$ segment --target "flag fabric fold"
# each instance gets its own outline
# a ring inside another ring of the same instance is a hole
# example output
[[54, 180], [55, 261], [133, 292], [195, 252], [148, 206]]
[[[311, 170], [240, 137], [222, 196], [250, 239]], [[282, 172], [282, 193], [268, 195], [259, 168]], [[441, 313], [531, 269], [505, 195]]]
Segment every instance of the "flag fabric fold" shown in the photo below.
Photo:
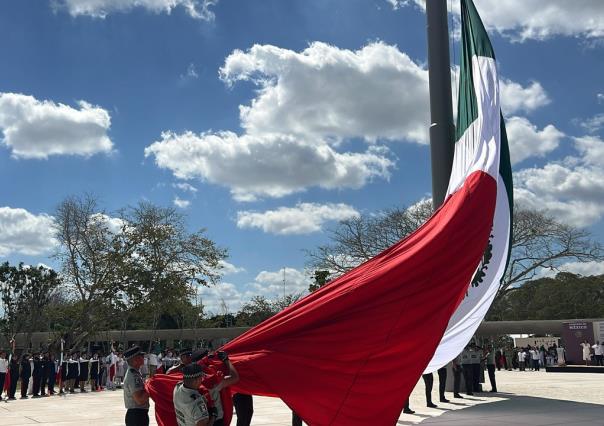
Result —
[[493, 165], [499, 167], [492, 172], [498, 181], [496, 207], [492, 230], [482, 259], [472, 279], [466, 295], [450, 320], [446, 331], [436, 351], [425, 372], [430, 373], [445, 365], [458, 355], [469, 342], [484, 318], [498, 291], [509, 257], [512, 228], [513, 198], [512, 175], [508, 144], [504, 121], [499, 106], [498, 82], [494, 51], [487, 34], [474, 5], [471, 0], [461, 0], [462, 50], [460, 69], [460, 82], [458, 102], [457, 133], [457, 141], [455, 145], [455, 157], [448, 192], [453, 193], [474, 162], [474, 153], [473, 148], [478, 135], [484, 139], [498, 140], [500, 145], [498, 161], [494, 161]]

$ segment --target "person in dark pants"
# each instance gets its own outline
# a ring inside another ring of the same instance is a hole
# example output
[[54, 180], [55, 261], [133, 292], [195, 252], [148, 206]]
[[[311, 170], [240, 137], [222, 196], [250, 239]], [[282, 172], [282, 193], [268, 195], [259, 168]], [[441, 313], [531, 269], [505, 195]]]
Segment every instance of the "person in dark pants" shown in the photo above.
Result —
[[40, 387], [41, 383], [43, 366], [43, 362], [39, 353], [35, 353], [33, 359], [33, 370], [32, 374], [33, 386], [32, 388], [33, 398], [40, 398]]
[[19, 363], [17, 358], [14, 354], [9, 365], [10, 371], [10, 383], [8, 396], [9, 400], [16, 400], [15, 395], [19, 378]]
[[482, 349], [478, 347], [472, 342], [470, 349], [470, 353], [472, 369], [472, 388], [473, 392], [481, 392], [480, 378], [481, 366], [481, 360], [482, 356], [481, 355]]
[[149, 426], [149, 421], [148, 411], [149, 409], [149, 394], [145, 391], [144, 381], [139, 370], [144, 362], [144, 354], [137, 345], [125, 351], [124, 354], [128, 364], [128, 368], [124, 379], [123, 392], [125, 408], [127, 409], [125, 419], [126, 426]]
[[410, 408], [409, 398], [408, 398], [405, 403], [405, 405], [403, 411], [404, 414], [415, 414], [415, 411]]
[[292, 412], [292, 426], [302, 426], [302, 420], [298, 415], [298, 414], [293, 411]]
[[485, 359], [491, 387], [492, 388], [490, 392], [497, 392], [497, 388], [495, 378], [495, 367], [496, 369], [495, 361], [496, 363], [495, 357], [495, 353], [493, 350], [492, 346], [488, 346], [484, 358]]
[[238, 393], [233, 394], [233, 404], [235, 408], [237, 416], [237, 421], [236, 426], [250, 426], [253, 413], [253, 399], [252, 395]]
[[439, 369], [438, 368], [439, 386], [439, 394], [440, 402], [447, 403], [451, 402], [446, 398], [445, 394], [447, 377], [447, 367], [445, 366]]
[[54, 389], [56, 377], [56, 367], [55, 360], [53, 355], [49, 353], [48, 356], [48, 394], [50, 395], [54, 395], [55, 393]]
[[461, 355], [459, 355], [453, 359], [452, 363], [452, 367], [454, 375], [454, 398], [458, 398], [463, 399], [460, 393], [461, 383], [461, 378], [463, 370], [461, 364]]
[[427, 374], [423, 374], [422, 377], [424, 381], [425, 385], [425, 389], [426, 403], [427, 407], [432, 408], [437, 408], [437, 404], [436, 406], [432, 401], [431, 396], [431, 394], [433, 386], [433, 376], [432, 372]]
[[45, 353], [41, 361], [42, 365], [41, 381], [40, 386], [40, 395], [43, 396], [47, 396], [46, 391], [46, 387], [48, 383], [49, 377], [50, 362], [48, 353]]
[[28, 399], [27, 391], [31, 374], [31, 368], [28, 355], [24, 354], [21, 359], [21, 370], [20, 374], [21, 382], [21, 399]]

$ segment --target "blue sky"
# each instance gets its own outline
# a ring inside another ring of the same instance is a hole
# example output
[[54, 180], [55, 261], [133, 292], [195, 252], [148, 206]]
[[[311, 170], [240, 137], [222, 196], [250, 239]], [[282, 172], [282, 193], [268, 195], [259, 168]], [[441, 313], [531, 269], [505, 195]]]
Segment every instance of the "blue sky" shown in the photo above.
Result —
[[[394, 206], [410, 205], [430, 195], [425, 17], [421, 1], [371, 0], [240, 1], [228, 0], [23, 0], [0, 3], [0, 131], [0, 180], [0, 257], [9, 261], [52, 264], [53, 243], [50, 227], [54, 208], [65, 196], [93, 192], [109, 213], [144, 199], [163, 205], [175, 205], [187, 215], [191, 229], [206, 227], [209, 236], [231, 253], [223, 285], [201, 292], [209, 309], [217, 312], [220, 296], [233, 311], [253, 294], [278, 295], [285, 271], [287, 292], [307, 288], [304, 251], [327, 241], [324, 231], [341, 219]], [[514, 163], [517, 203], [546, 210], [563, 221], [588, 228], [603, 241], [604, 191], [604, 6], [598, 0], [566, 1], [475, 0], [492, 37], [503, 80], [501, 91]], [[573, 266], [580, 273], [604, 273], [603, 264]], [[451, 5], [453, 30], [458, 6]], [[458, 63], [459, 47], [450, 52]]]

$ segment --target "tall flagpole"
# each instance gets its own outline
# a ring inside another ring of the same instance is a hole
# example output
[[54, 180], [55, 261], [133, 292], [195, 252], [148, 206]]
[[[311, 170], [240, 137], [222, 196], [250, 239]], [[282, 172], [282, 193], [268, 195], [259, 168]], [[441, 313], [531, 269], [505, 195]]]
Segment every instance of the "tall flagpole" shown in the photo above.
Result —
[[430, 130], [431, 163], [432, 175], [432, 193], [433, 205], [436, 210], [442, 203], [447, 190], [453, 160], [454, 146], [454, 129], [452, 105], [448, 25], [446, 0], [426, 0], [427, 31], [428, 39], [428, 53], [430, 108], [431, 121]]

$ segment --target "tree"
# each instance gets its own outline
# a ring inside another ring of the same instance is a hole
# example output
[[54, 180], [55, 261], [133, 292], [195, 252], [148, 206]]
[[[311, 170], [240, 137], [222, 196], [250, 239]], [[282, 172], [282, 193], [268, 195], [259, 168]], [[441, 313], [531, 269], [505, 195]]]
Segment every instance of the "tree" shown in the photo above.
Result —
[[289, 294], [277, 298], [271, 301], [264, 296], [256, 295], [250, 301], [244, 304], [239, 311], [236, 317], [236, 322], [237, 326], [254, 326], [264, 321], [297, 301], [301, 298], [302, 294]]
[[156, 329], [164, 324], [181, 326], [193, 316], [191, 299], [197, 286], [215, 284], [220, 278], [221, 261], [226, 257], [226, 250], [218, 247], [213, 241], [204, 236], [204, 230], [188, 232], [185, 225], [185, 218], [173, 209], [161, 207], [145, 202], [121, 210], [118, 217], [111, 217], [99, 208], [96, 198], [87, 195], [82, 197], [69, 197], [60, 204], [56, 212], [56, 235], [60, 245], [56, 257], [61, 263], [66, 286], [66, 295], [69, 301], [67, 308], [75, 318], [67, 336], [68, 347], [74, 347], [97, 330], [112, 328], [126, 329], [131, 321], [141, 324], [141, 315], [150, 328]]
[[183, 313], [191, 307], [191, 300], [196, 294], [196, 286], [215, 284], [220, 280], [221, 261], [226, 258], [227, 252], [204, 235], [204, 229], [189, 233], [186, 229], [184, 216], [172, 208], [156, 206], [147, 202], [141, 202], [137, 206], [126, 209], [121, 212], [122, 229], [118, 237], [123, 254], [120, 258], [121, 278], [126, 285], [122, 302], [134, 306], [145, 305], [153, 315], [152, 328], [157, 328], [160, 317], [165, 314], [181, 319], [182, 325]]
[[17, 333], [26, 332], [28, 347], [31, 342], [31, 336], [34, 331], [40, 331], [45, 329], [46, 315], [46, 307], [61, 283], [61, 279], [55, 271], [44, 266], [34, 267], [28, 266], [21, 263], [16, 267], [6, 262], [0, 265], [0, 296], [2, 304], [2, 318], [0, 324], [3, 333], [8, 341]]
[[55, 212], [56, 237], [60, 245], [55, 257], [61, 264], [63, 277], [69, 293], [77, 302], [73, 307], [74, 322], [67, 339], [68, 347], [76, 345], [96, 330], [105, 328], [114, 311], [112, 302], [119, 298], [120, 292], [123, 288], [120, 278], [119, 260], [123, 253], [123, 247], [115, 243], [116, 233], [109, 216], [100, 210], [96, 198], [90, 195], [79, 197], [69, 197], [60, 203]]
[[[584, 262], [595, 261], [603, 259], [601, 246], [592, 239], [588, 231], [558, 221], [543, 212], [531, 210], [515, 209], [513, 220], [513, 231], [510, 262], [501, 283], [497, 298], [514, 291], [525, 282], [531, 279], [543, 268], [557, 269], [564, 263], [575, 261]], [[316, 270], [326, 270], [337, 276], [368, 260], [413, 232], [427, 220], [432, 213], [430, 200], [423, 200], [409, 208], [396, 208], [385, 210], [377, 214], [369, 214], [342, 221], [333, 229], [329, 231], [330, 242], [308, 253], [310, 267]]]
[[512, 292], [507, 293], [494, 303], [487, 317], [488, 320], [533, 320], [558, 319], [600, 318], [604, 316], [604, 275], [585, 277], [570, 273], [559, 273], [554, 277], [546, 277], [527, 282]]
[[309, 292], [313, 292], [317, 290], [326, 284], [330, 281], [329, 276], [330, 276], [330, 272], [326, 270], [315, 270], [314, 275], [314, 282], [309, 285]]

